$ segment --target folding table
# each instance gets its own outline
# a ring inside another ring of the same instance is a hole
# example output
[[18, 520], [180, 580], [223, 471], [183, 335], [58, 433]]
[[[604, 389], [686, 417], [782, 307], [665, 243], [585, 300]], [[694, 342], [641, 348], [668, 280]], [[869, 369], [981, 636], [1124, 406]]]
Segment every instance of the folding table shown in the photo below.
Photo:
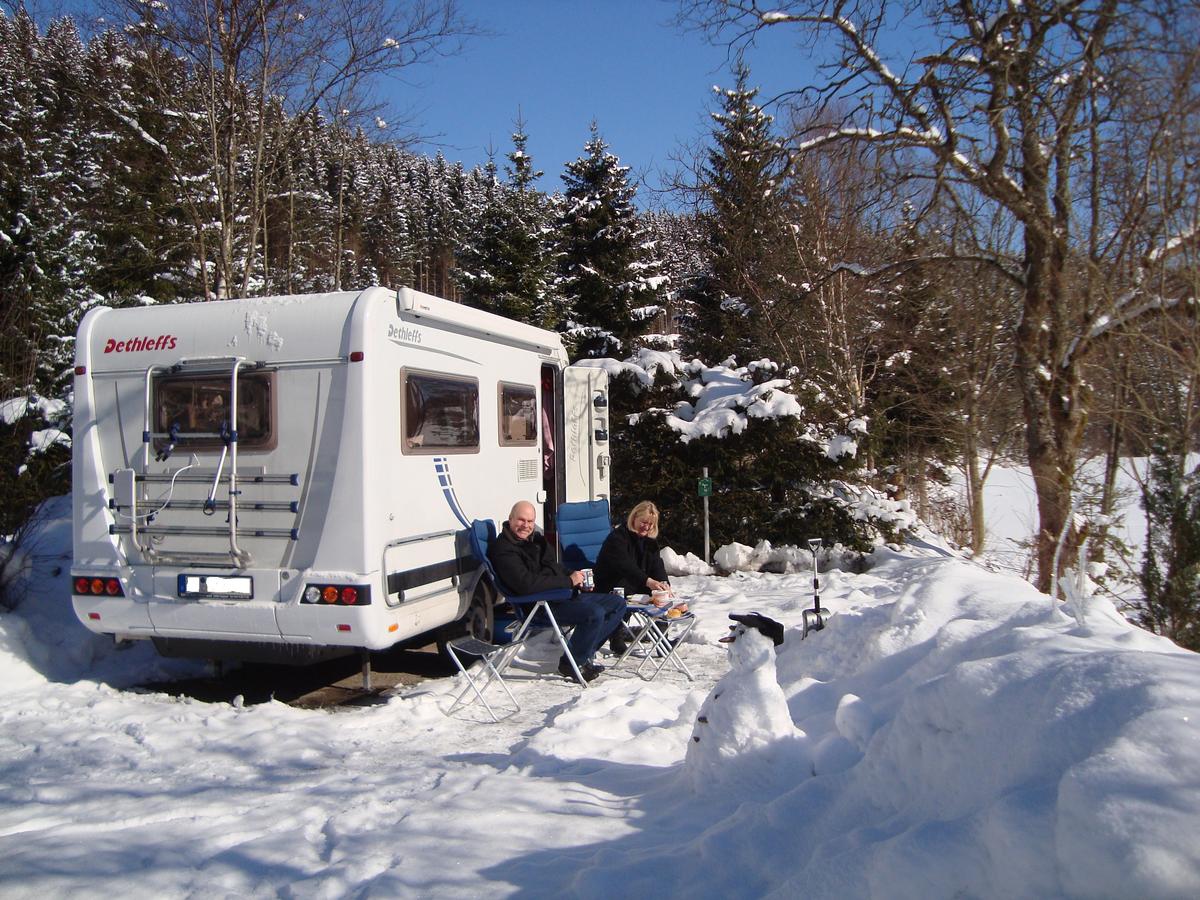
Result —
[[689, 680], [694, 681], [694, 676], [677, 651], [697, 622], [691, 611], [673, 618], [668, 615], [669, 607], [657, 607], [646, 598], [635, 597], [629, 600], [627, 606], [630, 613], [629, 624], [633, 637], [625, 651], [613, 665], [614, 669], [639, 648], [645, 649], [645, 653], [634, 673], [642, 677], [642, 670], [650, 661], [652, 670], [646, 680], [653, 681], [668, 664], [686, 675]]

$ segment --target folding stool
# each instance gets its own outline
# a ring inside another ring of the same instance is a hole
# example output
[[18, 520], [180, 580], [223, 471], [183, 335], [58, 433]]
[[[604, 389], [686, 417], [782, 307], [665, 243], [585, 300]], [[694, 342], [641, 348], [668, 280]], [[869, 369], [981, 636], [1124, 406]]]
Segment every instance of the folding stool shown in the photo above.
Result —
[[[501, 668], [507, 663], [504, 657], [511, 651], [515, 651], [515, 645], [496, 645], [468, 636], [450, 640], [446, 645], [446, 651], [467, 681], [467, 685], [447, 711], [447, 716], [460, 706], [468, 706], [476, 700], [482, 703], [495, 723], [501, 720], [483, 695], [493, 681], [497, 682], [508, 697], [513, 707], [504, 719], [520, 711], [520, 707], [503, 679]], [[478, 657], [482, 663], [482, 668], [473, 675], [469, 666], [465, 665], [461, 657]], [[501, 667], [497, 667], [493, 657], [501, 656]], [[465, 699], [473, 692], [474, 699]]]

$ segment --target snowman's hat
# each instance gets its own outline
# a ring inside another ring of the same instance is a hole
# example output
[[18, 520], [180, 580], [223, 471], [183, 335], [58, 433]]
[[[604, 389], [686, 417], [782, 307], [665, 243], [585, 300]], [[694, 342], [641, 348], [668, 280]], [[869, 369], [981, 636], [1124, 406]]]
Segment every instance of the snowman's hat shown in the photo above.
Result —
[[[784, 642], [784, 626], [778, 622], [757, 612], [745, 614], [730, 614], [728, 618], [748, 628], [753, 628], [772, 640], [776, 647]], [[719, 640], [726, 643], [734, 642], [737, 637], [736, 625], [730, 627], [732, 632]]]

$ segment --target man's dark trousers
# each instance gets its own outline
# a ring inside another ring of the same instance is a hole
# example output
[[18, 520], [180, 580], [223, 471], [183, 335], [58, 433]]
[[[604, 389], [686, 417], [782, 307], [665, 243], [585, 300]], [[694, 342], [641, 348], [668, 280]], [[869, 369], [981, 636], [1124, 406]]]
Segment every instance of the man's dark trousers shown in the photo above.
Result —
[[563, 627], [573, 626], [573, 631], [568, 641], [570, 653], [578, 665], [590, 661], [597, 650], [621, 623], [626, 607], [626, 599], [613, 595], [582, 592], [570, 600], [550, 603], [550, 608], [557, 622]]

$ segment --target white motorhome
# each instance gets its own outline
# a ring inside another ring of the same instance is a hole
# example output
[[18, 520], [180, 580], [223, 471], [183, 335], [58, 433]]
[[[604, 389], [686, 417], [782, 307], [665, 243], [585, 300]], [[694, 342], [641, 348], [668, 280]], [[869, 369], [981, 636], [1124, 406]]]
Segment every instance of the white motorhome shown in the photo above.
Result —
[[517, 499], [533, 500], [549, 532], [558, 503], [607, 497], [609, 473], [607, 379], [597, 368], [570, 368], [558, 334], [413, 291], [375, 287], [364, 291], [89, 311], [80, 326], [76, 351], [73, 480], [73, 600], [76, 614], [90, 630], [123, 639], [152, 639], [163, 654], [303, 661], [355, 650], [363, 652], [460, 627], [482, 637], [492, 629], [494, 601], [464, 538], [472, 518], [503, 519]]

